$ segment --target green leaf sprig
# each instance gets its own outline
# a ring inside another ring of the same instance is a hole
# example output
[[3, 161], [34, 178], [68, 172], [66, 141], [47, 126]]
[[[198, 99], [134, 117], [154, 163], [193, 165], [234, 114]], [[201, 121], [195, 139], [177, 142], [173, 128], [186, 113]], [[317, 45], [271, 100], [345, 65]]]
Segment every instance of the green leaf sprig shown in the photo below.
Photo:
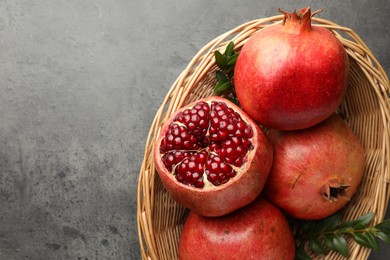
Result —
[[330, 216], [330, 217], [315, 221], [304, 221], [300, 222], [300, 231], [296, 234], [296, 238], [300, 243], [296, 253], [296, 259], [301, 260], [307, 260], [311, 259], [309, 255], [305, 250], [305, 245], [307, 245], [306, 249], [311, 253], [315, 253], [325, 255], [329, 253], [329, 251], [335, 251], [346, 257], [348, 257], [350, 253], [346, 237], [350, 237], [359, 244], [377, 251], [379, 248], [378, 239], [390, 244], [390, 219], [385, 220], [382, 222], [373, 226], [370, 224], [375, 216], [373, 212], [363, 215], [352, 221], [341, 222], [342, 211]]
[[230, 100], [237, 104], [237, 98], [235, 92], [233, 83], [234, 75], [234, 69], [238, 55], [239, 53], [234, 52], [234, 42], [230, 41], [223, 54], [217, 50], [214, 53], [216, 63], [219, 69], [216, 72], [216, 76], [217, 82], [214, 88], [214, 92], [217, 94], [226, 94]]

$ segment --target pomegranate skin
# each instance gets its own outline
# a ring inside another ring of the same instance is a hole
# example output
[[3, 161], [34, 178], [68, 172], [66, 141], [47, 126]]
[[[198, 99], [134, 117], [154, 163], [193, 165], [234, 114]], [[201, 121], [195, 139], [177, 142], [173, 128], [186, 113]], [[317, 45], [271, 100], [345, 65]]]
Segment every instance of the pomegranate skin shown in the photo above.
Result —
[[291, 131], [269, 130], [269, 137], [274, 146], [274, 162], [264, 190], [266, 195], [271, 201], [293, 217], [310, 220], [324, 218], [338, 211], [352, 198], [360, 184], [365, 170], [365, 157], [363, 148], [359, 141], [348, 126], [336, 113], [332, 116], [315, 126], [302, 130]]
[[285, 14], [285, 23], [267, 27], [259, 31], [248, 40], [243, 47], [236, 62], [234, 74], [234, 84], [238, 99], [244, 110], [257, 122], [268, 127], [284, 130], [291, 130], [307, 128], [322, 121], [331, 115], [341, 103], [346, 91], [349, 73], [349, 63], [347, 54], [342, 44], [328, 29], [315, 26], [311, 26], [311, 17], [310, 8], [306, 8], [295, 13]]
[[[273, 156], [273, 148], [267, 136], [251, 118], [242, 110], [231, 102], [221, 97], [214, 96], [199, 100], [182, 108], [174, 113], [163, 126], [155, 142], [154, 151], [154, 160], [156, 169], [165, 188], [175, 201], [179, 204], [201, 215], [214, 217], [225, 215], [250, 203], [259, 195], [263, 188], [271, 168]], [[226, 183], [219, 186], [210, 186], [203, 188], [196, 188], [179, 182], [172, 173], [168, 171], [161, 160], [160, 145], [164, 134], [167, 130], [170, 124], [179, 113], [185, 109], [193, 106], [200, 101], [209, 103], [214, 101], [226, 103], [230, 108], [239, 113], [241, 117], [253, 129], [253, 136], [252, 140], [253, 145], [253, 149], [247, 154], [246, 161], [238, 170], [238, 174]]]
[[225, 216], [214, 218], [200, 216], [195, 213], [190, 212], [182, 231], [179, 243], [178, 255], [180, 260], [213, 259], [268, 259], [272, 260], [277, 259], [294, 259], [295, 251], [295, 244], [291, 229], [287, 221], [281, 211], [265, 199], [260, 197], [253, 202], [245, 207]]

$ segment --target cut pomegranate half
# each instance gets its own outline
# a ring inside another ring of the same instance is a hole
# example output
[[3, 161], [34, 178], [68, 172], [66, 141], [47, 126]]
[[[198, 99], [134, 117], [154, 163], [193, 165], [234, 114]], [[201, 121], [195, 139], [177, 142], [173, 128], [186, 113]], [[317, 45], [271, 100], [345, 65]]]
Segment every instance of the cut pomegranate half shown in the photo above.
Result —
[[177, 202], [193, 210], [201, 215], [212, 216], [218, 216], [228, 213], [249, 203], [261, 192], [271, 167], [272, 161], [272, 147], [263, 131], [238, 107], [229, 101], [220, 97], [210, 97], [198, 101], [180, 109], [169, 118], [167, 122], [162, 128], [159, 136], [156, 141], [154, 153], [156, 167], [165, 187]]

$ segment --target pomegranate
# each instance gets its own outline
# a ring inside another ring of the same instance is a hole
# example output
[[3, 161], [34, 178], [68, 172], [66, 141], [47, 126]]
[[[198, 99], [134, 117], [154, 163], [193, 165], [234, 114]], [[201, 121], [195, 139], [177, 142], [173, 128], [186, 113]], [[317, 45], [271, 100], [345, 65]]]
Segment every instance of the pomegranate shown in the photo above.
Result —
[[272, 146], [264, 132], [238, 107], [231, 102], [223, 98], [215, 96], [200, 100], [182, 108], [174, 113], [162, 128], [159, 136], [156, 141], [154, 149], [154, 157], [156, 168], [166, 189], [178, 203], [204, 216], [220, 216], [233, 211], [253, 201], [263, 188], [271, 167], [273, 154]]
[[213, 259], [294, 259], [295, 251], [295, 242], [289, 225], [286, 219], [280, 210], [265, 199], [259, 197], [252, 203], [234, 212], [221, 217], [212, 218], [201, 216], [191, 211], [187, 218], [182, 231], [179, 242], [178, 252], [180, 260]]
[[343, 207], [353, 196], [361, 182], [365, 168], [365, 157], [362, 145], [349, 127], [337, 114], [333, 115], [324, 121], [310, 128], [292, 131], [269, 130], [269, 137], [274, 146], [274, 162], [265, 187], [265, 193], [269, 199], [291, 216], [302, 219], [319, 219], [329, 216]]
[[284, 130], [291, 130], [307, 128], [326, 119], [336, 110], [345, 95], [349, 72], [349, 64], [347, 54], [341, 43], [328, 29], [311, 25], [311, 12], [309, 7], [292, 13], [284, 13], [284, 23], [267, 27], [259, 31], [246, 42], [239, 55], [234, 69], [234, 83], [237, 96], [242, 107], [255, 121], [268, 127]]

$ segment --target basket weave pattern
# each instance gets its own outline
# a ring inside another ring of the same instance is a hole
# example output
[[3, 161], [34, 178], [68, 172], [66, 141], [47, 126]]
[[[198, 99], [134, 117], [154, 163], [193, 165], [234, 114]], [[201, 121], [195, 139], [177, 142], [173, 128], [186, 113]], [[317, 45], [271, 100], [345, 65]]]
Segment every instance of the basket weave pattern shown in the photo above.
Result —
[[[213, 88], [216, 82], [215, 77], [216, 66], [214, 58], [214, 51], [219, 49], [222, 53], [230, 41], [234, 41], [235, 51], [239, 51], [249, 38], [257, 31], [267, 26], [282, 22], [284, 16], [278, 15], [269, 18], [254, 20], [239, 26], [217, 37], [202, 48], [176, 80], [166, 96], [154, 119], [147, 139], [143, 161], [140, 171], [138, 187], [138, 200], [137, 219], [142, 259], [176, 259], [179, 236], [186, 216], [187, 210], [175, 202], [165, 190], [159, 177], [155, 170], [152, 153], [155, 138], [159, 133], [161, 126], [174, 111], [187, 104], [204, 97], [214, 95]], [[313, 17], [312, 21], [313, 25], [328, 28], [339, 38], [348, 53], [351, 69], [348, 90], [345, 98], [338, 111], [360, 140], [366, 152], [366, 171], [360, 189], [348, 205], [343, 218], [347, 220], [352, 219], [369, 212], [375, 212], [375, 223], [381, 222], [386, 212], [390, 193], [389, 189], [390, 163], [390, 84], [386, 74], [372, 53], [359, 36], [350, 29], [326, 20]], [[367, 259], [371, 250], [360, 246], [352, 240], [348, 240], [352, 259]], [[325, 258], [330, 259], [344, 259], [340, 254], [331, 253]], [[313, 255], [316, 260], [322, 257]]]

